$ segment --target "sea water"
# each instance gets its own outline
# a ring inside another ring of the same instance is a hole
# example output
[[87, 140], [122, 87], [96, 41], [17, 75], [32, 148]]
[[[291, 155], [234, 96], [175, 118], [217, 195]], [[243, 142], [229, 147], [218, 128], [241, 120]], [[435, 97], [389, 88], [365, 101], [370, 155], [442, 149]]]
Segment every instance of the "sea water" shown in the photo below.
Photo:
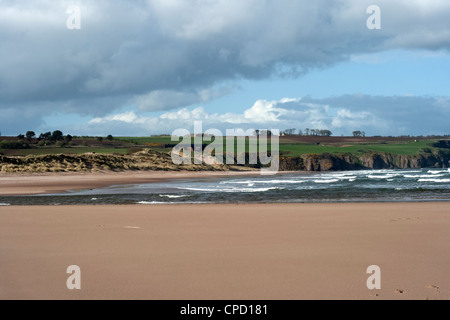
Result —
[[169, 182], [115, 186], [99, 189], [68, 192], [60, 194], [56, 194], [33, 196], [0, 197], [0, 205], [82, 205], [131, 204], [145, 205], [166, 204], [249, 203], [328, 203], [351, 202], [450, 201], [450, 169], [419, 169], [417, 170], [375, 170], [317, 173], [292, 173], [273, 176], [265, 176], [214, 178], [173, 180]]

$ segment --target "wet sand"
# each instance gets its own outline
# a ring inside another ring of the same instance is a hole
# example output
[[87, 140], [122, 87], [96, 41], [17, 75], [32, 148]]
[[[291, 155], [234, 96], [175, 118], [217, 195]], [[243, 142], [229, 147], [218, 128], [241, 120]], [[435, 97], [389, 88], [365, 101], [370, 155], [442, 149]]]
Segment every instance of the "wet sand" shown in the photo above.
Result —
[[62, 192], [69, 190], [78, 190], [102, 188], [117, 185], [141, 184], [165, 181], [176, 179], [184, 179], [216, 177], [249, 176], [255, 175], [259, 176], [261, 172], [257, 171], [201, 171], [189, 172], [139, 171], [113, 172], [85, 173], [81, 172], [71, 173], [18, 174], [0, 174], [0, 196], [17, 195], [27, 195]]
[[[318, 204], [129, 206], [4, 207], [0, 207], [0, 299], [309, 299], [450, 299], [450, 212], [448, 203], [380, 203], [376, 204]], [[78, 265], [81, 269], [82, 291], [69, 291], [66, 286], [67, 268], [71, 265]], [[366, 269], [372, 265], [380, 265], [382, 291], [369, 291], [366, 285], [367, 278]]]

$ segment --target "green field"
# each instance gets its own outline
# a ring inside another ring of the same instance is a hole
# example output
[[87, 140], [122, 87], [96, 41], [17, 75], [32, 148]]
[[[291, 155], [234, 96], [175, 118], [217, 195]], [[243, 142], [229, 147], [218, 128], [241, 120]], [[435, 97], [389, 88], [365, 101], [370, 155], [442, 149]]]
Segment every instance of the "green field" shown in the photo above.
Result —
[[[345, 145], [340, 146], [338, 145], [294, 143], [288, 139], [280, 139], [280, 154], [288, 156], [299, 156], [303, 154], [318, 154], [329, 153], [333, 154], [346, 153], [351, 153], [357, 155], [376, 152], [381, 153], [389, 153], [401, 155], [412, 155], [422, 153], [426, 149], [436, 149], [432, 146], [437, 140], [424, 140], [416, 142], [413, 140], [409, 142], [391, 142]], [[172, 145], [178, 143], [171, 141], [171, 137], [160, 137], [156, 138], [123, 138], [125, 141], [140, 144], [149, 144], [156, 143]], [[246, 138], [246, 150], [249, 151], [249, 140]], [[224, 151], [227, 150], [225, 140], [224, 142]], [[234, 152], [238, 151], [237, 150], [236, 144]], [[193, 138], [191, 143], [194, 143]]]
[[[325, 153], [336, 154], [352, 154], [359, 156], [368, 153], [389, 153], [399, 155], [411, 155], [440, 150], [432, 146], [438, 140], [434, 139], [425, 139], [418, 141], [414, 139], [407, 141], [394, 141], [387, 139], [380, 138], [380, 141], [367, 140], [367, 143], [362, 142], [354, 143], [344, 142], [340, 143], [335, 142], [307, 143], [301, 140], [297, 141], [287, 138], [280, 138], [280, 152], [282, 156], [295, 157], [300, 156], [303, 154], [321, 154]], [[110, 154], [114, 153], [119, 154], [127, 154], [136, 152], [142, 149], [150, 149], [163, 152], [170, 152], [172, 146], [179, 142], [172, 142], [171, 137], [165, 136], [160, 137], [121, 137], [115, 138], [113, 142], [100, 142], [93, 140], [81, 140], [75, 141], [75, 145], [70, 147], [57, 147], [53, 146], [41, 147], [33, 145], [29, 148], [24, 149], [4, 150], [0, 149], [0, 153], [10, 156], [43, 155], [48, 154], [82, 154], [87, 153]], [[247, 137], [246, 142], [246, 149], [249, 150], [249, 140]], [[224, 152], [226, 152], [226, 144], [224, 141]], [[211, 142], [204, 141], [204, 145]], [[237, 149], [235, 143], [234, 153]], [[194, 143], [194, 137], [191, 142]], [[251, 140], [255, 141], [255, 137]]]
[[115, 140], [140, 145], [150, 144], [154, 143], [167, 144], [176, 144], [176, 142], [171, 142], [171, 137], [167, 136], [163, 136], [165, 137], [116, 137]]
[[289, 156], [299, 156], [303, 154], [319, 154], [328, 153], [332, 154], [347, 153], [358, 155], [375, 152], [380, 153], [388, 153], [400, 155], [412, 155], [424, 152], [424, 149], [433, 149], [432, 145], [434, 141], [419, 141], [421, 142], [399, 143], [373, 144], [362, 144], [342, 146], [332, 146], [312, 144], [280, 144], [280, 153]]

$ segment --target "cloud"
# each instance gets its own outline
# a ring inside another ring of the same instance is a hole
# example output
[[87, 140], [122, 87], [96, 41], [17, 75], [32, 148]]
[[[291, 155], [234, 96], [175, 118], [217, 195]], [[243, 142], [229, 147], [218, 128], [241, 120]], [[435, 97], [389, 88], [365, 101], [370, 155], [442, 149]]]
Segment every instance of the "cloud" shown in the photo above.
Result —
[[315, 99], [308, 97], [293, 99], [282, 99], [278, 101], [259, 100], [242, 113], [209, 113], [202, 107], [190, 109], [186, 108], [177, 111], [165, 113], [158, 117], [138, 115], [134, 111], [92, 120], [84, 129], [102, 135], [113, 132], [123, 132], [127, 135], [144, 135], [166, 133], [170, 133], [179, 128], [184, 128], [193, 132], [194, 121], [203, 121], [205, 130], [211, 128], [217, 128], [223, 132], [227, 129], [278, 129], [282, 130], [290, 128], [305, 129], [329, 129], [336, 135], [344, 134], [349, 135], [355, 130], [363, 130], [369, 135], [395, 135], [448, 134], [448, 114], [450, 110], [450, 97], [434, 98], [427, 98], [410, 96], [392, 97], [360, 95], [349, 95], [324, 99]]
[[337, 116], [333, 118], [331, 124], [333, 128], [347, 131], [348, 133], [348, 128], [355, 128], [355, 129], [363, 127], [368, 128], [373, 132], [375, 127], [379, 132], [388, 132], [389, 127], [387, 125], [386, 121], [380, 118], [378, 118], [370, 112], [366, 111], [362, 112], [353, 112], [347, 109], [339, 109], [337, 112]]
[[[0, 109], [12, 108], [33, 102], [36, 108], [45, 103], [55, 110], [64, 105], [77, 106], [69, 112], [105, 114], [123, 106], [123, 101], [135, 100], [144, 110], [167, 110], [207, 101], [221, 95], [213, 90], [219, 84], [236, 79], [265, 79], [277, 74], [302, 74], [313, 68], [323, 68], [348, 59], [353, 55], [395, 49], [450, 50], [450, 31], [449, 23], [450, 3], [445, 0], [424, 1], [420, 0], [376, 1], [382, 8], [382, 30], [375, 32], [367, 30], [365, 22], [367, 18], [366, 9], [374, 1], [360, 0], [325, 1], [289, 0], [264, 1], [256, 0], [199, 0], [75, 1], [81, 8], [82, 29], [77, 31], [66, 29], [67, 8], [73, 1], [28, 0], [16, 1], [0, 1]], [[107, 106], [100, 102], [111, 97], [116, 98]], [[212, 95], [205, 97], [204, 92]]]
[[[79, 1], [27, 0], [18, 1], [2, 0], [0, 6], [0, 127], [4, 133], [43, 126], [45, 115], [61, 113], [95, 117], [99, 122], [94, 121], [80, 131], [96, 130], [106, 122], [115, 124], [114, 128], [127, 135], [126, 128], [133, 132], [149, 132], [147, 127], [132, 127], [139, 121], [168, 132], [176, 121], [163, 126], [159, 117], [147, 118], [135, 113], [136, 119], [128, 122], [121, 118], [114, 119], [114, 114], [128, 106], [141, 111], [168, 111], [165, 116], [205, 118], [226, 124], [329, 127], [337, 130], [363, 122], [373, 127], [373, 132], [403, 132], [423, 127], [422, 119], [431, 126], [434, 116], [429, 112], [419, 116], [425, 105], [446, 118], [435, 98], [415, 99], [368, 97], [359, 100], [353, 96], [321, 100], [281, 101], [274, 103], [262, 100], [241, 113], [211, 114], [205, 111], [193, 114], [194, 109], [182, 109], [179, 116], [173, 110], [206, 103], [233, 91], [233, 81], [242, 79], [259, 80], [277, 76], [297, 76], [319, 68], [326, 68], [347, 60], [370, 60], [373, 53], [398, 49], [411, 50], [419, 49], [446, 55], [450, 49], [450, 2], [446, 0], [380, 0], [375, 2], [382, 8], [382, 30], [371, 31], [366, 28], [367, 8], [373, 0], [295, 0], [193, 0]], [[74, 4], [81, 7], [81, 30], [66, 29], [67, 7]], [[383, 104], [399, 106], [393, 110]], [[443, 101], [442, 108], [446, 109], [449, 102]], [[435, 127], [440, 133], [445, 127]], [[397, 126], [392, 120], [400, 121]]]
[[144, 111], [157, 111], [171, 109], [175, 109], [196, 104], [209, 102], [210, 101], [216, 99], [229, 93], [232, 89], [228, 87], [222, 87], [218, 89], [205, 89], [192, 92], [187, 92], [171, 90], [161, 90], [153, 91], [145, 95], [137, 96], [134, 100], [140, 109]]
[[130, 111], [125, 113], [119, 114], [114, 115], [103, 118], [95, 118], [93, 119], [88, 123], [93, 124], [97, 124], [111, 122], [121, 122], [129, 124], [136, 124], [143, 123], [143, 118], [139, 118], [134, 112]]
[[[281, 107], [276, 107], [279, 105], [283, 105], [285, 102], [276, 103], [263, 100], [258, 100], [252, 107], [244, 112], [244, 117], [246, 121], [257, 124], [276, 123], [289, 114], [293, 115], [294, 111], [290, 111]], [[287, 101], [284, 98], [283, 101]]]

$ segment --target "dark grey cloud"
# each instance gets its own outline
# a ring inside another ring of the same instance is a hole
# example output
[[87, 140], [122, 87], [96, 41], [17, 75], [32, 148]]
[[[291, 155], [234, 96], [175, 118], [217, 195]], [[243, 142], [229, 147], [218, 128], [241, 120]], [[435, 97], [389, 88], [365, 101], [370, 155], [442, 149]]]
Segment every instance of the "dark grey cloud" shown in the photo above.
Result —
[[[40, 111], [34, 112], [34, 108], [104, 116], [128, 103], [140, 103], [141, 110], [167, 110], [206, 101], [222, 95], [216, 90], [226, 82], [235, 79], [265, 79], [277, 74], [297, 76], [315, 68], [324, 68], [348, 59], [352, 54], [369, 53], [393, 49], [450, 50], [450, 2], [443, 0], [426, 1], [318, 0], [253, 0], [203, 1], [199, 0], [75, 1], [30, 0], [16, 1], [2, 0], [0, 4], [0, 109], [5, 110], [20, 110], [35, 115], [34, 119], [38, 124]], [[366, 29], [366, 7], [375, 3], [382, 7], [382, 30], [375, 32]], [[81, 7], [82, 30], [68, 30], [66, 26], [66, 8], [73, 3]], [[2, 117], [0, 125], [6, 125], [15, 119]], [[201, 96], [209, 91], [210, 97]]]

